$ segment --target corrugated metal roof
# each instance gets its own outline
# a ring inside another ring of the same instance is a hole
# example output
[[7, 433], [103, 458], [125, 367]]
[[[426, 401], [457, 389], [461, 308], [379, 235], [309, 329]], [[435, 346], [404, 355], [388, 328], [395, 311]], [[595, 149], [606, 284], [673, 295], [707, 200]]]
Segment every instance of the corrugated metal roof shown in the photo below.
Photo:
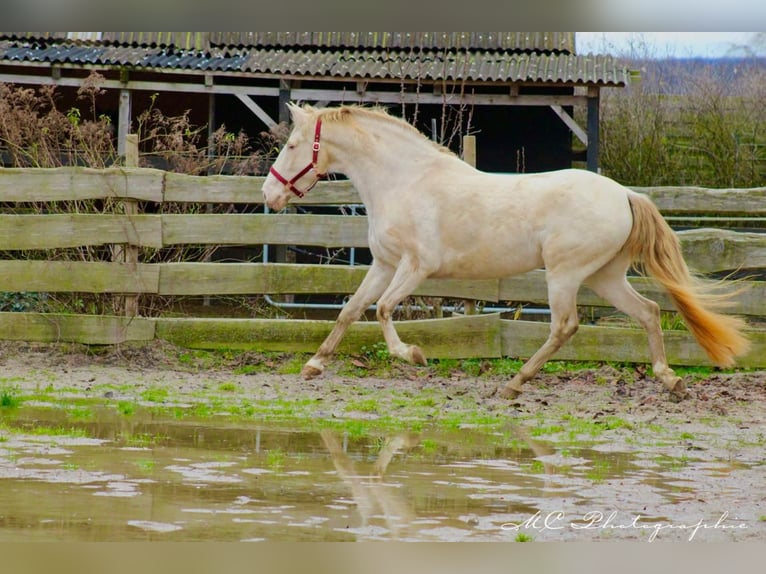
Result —
[[256, 47], [284, 47], [373, 48], [405, 49], [498, 50], [565, 52], [574, 53], [574, 32], [568, 32], [212, 32], [210, 38], [212, 45]]
[[187, 70], [233, 72], [243, 71], [243, 67], [247, 59], [247, 54], [236, 54], [222, 53], [218, 50], [211, 51], [177, 50], [172, 47], [104, 46], [61, 44], [49, 44], [43, 45], [0, 41], [0, 60], [23, 62], [37, 62], [102, 66], [130, 66], [140, 68], [170, 68]]
[[524, 52], [488, 50], [402, 49], [335, 49], [311, 47], [296, 48], [214, 47], [207, 50], [188, 49], [159, 45], [121, 45], [89, 42], [10, 40], [0, 40], [0, 62], [39, 62], [96, 66], [130, 66], [135, 68], [184, 70], [223, 73], [238, 73], [350, 79], [405, 79], [462, 81], [567, 83], [574, 84], [625, 85], [628, 71], [614, 57], [593, 55], [578, 56], [566, 53]]
[[506, 82], [513, 81], [619, 84], [625, 83], [625, 70], [614, 58], [602, 56], [576, 56], [568, 54], [545, 54], [474, 52], [461, 52], [453, 53], [430, 50], [407, 53], [394, 53], [382, 50], [372, 51], [348, 50], [325, 52], [309, 50], [250, 50], [245, 69], [252, 72], [373, 79], [405, 79]]
[[89, 41], [101, 39], [103, 43], [126, 44], [145, 46], [174, 46], [178, 48], [205, 50], [211, 46], [274, 47], [292, 48], [301, 47], [373, 49], [377, 48], [400, 49], [500, 50], [562, 52], [575, 53], [574, 32], [90, 32], [0, 32], [0, 38], [14, 38], [30, 40], [63, 40], [70, 39]]

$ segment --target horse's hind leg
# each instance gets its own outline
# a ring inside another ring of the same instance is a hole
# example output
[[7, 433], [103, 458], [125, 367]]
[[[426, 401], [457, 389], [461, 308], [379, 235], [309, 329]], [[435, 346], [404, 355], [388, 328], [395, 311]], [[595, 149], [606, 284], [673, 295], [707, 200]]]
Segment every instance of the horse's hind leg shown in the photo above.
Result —
[[594, 292], [637, 321], [647, 332], [653, 371], [655, 375], [671, 393], [681, 398], [688, 396], [685, 383], [674, 372], [668, 365], [660, 322], [660, 308], [656, 303], [640, 295], [629, 283], [625, 275], [629, 265], [627, 259], [618, 257], [589, 278], [585, 282]]
[[372, 265], [360, 285], [341, 311], [331, 332], [321, 345], [315, 354], [306, 364], [301, 373], [304, 378], [309, 379], [317, 376], [323, 372], [325, 366], [335, 352], [346, 330], [385, 290], [394, 274], [394, 268], [373, 260]]
[[522, 385], [533, 377], [550, 357], [568, 340], [574, 335], [578, 328], [579, 322], [576, 304], [577, 293], [580, 285], [579, 281], [557, 276], [548, 272], [547, 278], [549, 294], [549, 305], [551, 312], [551, 329], [549, 337], [537, 352], [529, 359], [524, 364], [516, 375], [500, 391], [500, 396], [507, 398], [516, 398], [522, 391]]

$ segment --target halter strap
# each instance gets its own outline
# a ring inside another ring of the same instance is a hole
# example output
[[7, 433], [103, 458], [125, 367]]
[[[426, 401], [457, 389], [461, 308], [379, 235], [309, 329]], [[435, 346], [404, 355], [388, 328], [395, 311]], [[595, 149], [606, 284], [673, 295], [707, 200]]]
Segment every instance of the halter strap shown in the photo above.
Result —
[[[272, 166], [269, 171], [281, 183], [294, 193], [297, 197], [301, 198], [313, 188], [320, 179], [326, 177], [326, 173], [318, 173], [317, 168], [318, 156], [320, 148], [321, 128], [321, 119], [317, 118], [315, 127], [314, 140], [312, 146], [312, 158], [311, 162], [293, 177], [289, 180], [282, 175]], [[315, 180], [303, 191], [299, 190], [294, 184], [311, 170], [315, 171]]]

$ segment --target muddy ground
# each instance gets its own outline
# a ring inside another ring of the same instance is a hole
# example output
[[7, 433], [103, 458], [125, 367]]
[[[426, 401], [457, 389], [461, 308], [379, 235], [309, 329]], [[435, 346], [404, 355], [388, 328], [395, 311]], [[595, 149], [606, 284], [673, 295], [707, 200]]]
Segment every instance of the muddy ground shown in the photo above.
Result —
[[654, 422], [658, 425], [691, 424], [704, 419], [739, 420], [742, 430], [752, 425], [757, 433], [766, 417], [766, 371], [690, 372], [679, 371], [690, 390], [690, 398], [680, 401], [663, 390], [645, 366], [580, 366], [568, 363], [548, 363], [551, 372], [543, 372], [525, 386], [525, 391], [518, 399], [504, 400], [493, 394], [494, 389], [508, 381], [510, 376], [493, 372], [493, 361], [472, 364], [469, 370], [460, 361], [453, 361], [448, 374], [431, 366], [419, 367], [386, 360], [374, 361], [366, 357], [341, 357], [316, 379], [306, 382], [296, 373], [308, 355], [194, 352], [162, 343], [95, 348], [76, 345], [0, 342], [0, 379], [28, 390], [49, 380], [54, 385], [88, 392], [96, 382], [133, 386], [138, 390], [150, 387], [167, 387], [179, 398], [204, 388], [211, 389], [217, 384], [235, 383], [239, 393], [256, 398], [278, 398], [285, 401], [317, 401], [316, 413], [347, 413], [358, 397], [375, 392], [380, 411], [385, 411], [389, 391], [414, 397], [423, 392], [434, 395], [454, 412], [546, 416], [552, 410], [561, 410], [596, 419], [608, 415], [639, 423]]
[[[648, 465], [676, 464], [670, 472], [680, 483], [689, 482], [686, 494], [661, 503], [666, 520], [689, 526], [703, 519], [708, 526], [695, 533], [695, 540], [766, 540], [766, 371], [684, 373], [692, 397], [675, 401], [642, 366], [554, 365], [529, 384], [521, 398], [509, 401], [494, 397], [491, 390], [509, 378], [495, 362], [419, 367], [387, 362], [369, 356], [340, 358], [321, 378], [304, 382], [297, 373], [305, 356], [247, 353], [197, 353], [162, 344], [103, 348], [6, 342], [0, 344], [0, 387], [4, 394], [32, 397], [43, 393], [65, 402], [84, 397], [117, 402], [133, 401], [215, 405], [224, 415], [244, 400], [256, 405], [243, 416], [281, 419], [298, 424], [329, 420], [362, 422], [374, 433], [413, 428], [485, 429], [490, 433], [512, 429], [516, 436], [538, 451], [546, 469], [567, 466], [570, 453], [584, 445], [605, 452], [632, 452]], [[646, 495], [649, 508], [656, 501], [649, 492], [633, 488], [627, 478], [593, 478], [594, 500], [629, 500]], [[538, 540], [602, 538], [606, 529], [550, 531], [531, 520], [522, 529]], [[614, 537], [645, 540], [649, 532], [626, 528], [606, 533]], [[689, 528], [662, 532], [663, 540], [688, 539]]]

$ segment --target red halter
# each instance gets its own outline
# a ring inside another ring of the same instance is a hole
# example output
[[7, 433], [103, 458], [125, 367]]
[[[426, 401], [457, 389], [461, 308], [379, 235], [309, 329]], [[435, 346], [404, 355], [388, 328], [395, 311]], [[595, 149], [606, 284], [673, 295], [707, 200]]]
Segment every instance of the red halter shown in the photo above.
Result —
[[[312, 147], [312, 161], [296, 175], [289, 180], [283, 176], [272, 166], [269, 171], [278, 181], [284, 185], [297, 196], [301, 198], [313, 188], [320, 179], [326, 177], [326, 174], [317, 172], [317, 167], [318, 155], [320, 147], [321, 119], [317, 119], [315, 128], [314, 141]], [[299, 190], [294, 184], [311, 170], [315, 172], [316, 179], [303, 191]]]

